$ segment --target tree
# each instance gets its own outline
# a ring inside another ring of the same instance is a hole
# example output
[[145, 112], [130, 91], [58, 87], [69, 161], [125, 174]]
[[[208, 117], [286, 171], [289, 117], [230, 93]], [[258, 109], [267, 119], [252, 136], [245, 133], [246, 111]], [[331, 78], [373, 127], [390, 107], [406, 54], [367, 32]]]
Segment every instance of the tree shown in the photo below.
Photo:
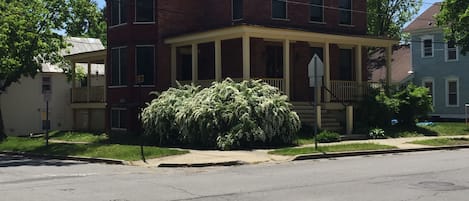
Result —
[[367, 0], [368, 26], [368, 33], [375, 36], [383, 36], [391, 38], [398, 39], [402, 38], [402, 30], [405, 24], [411, 20], [413, 16], [417, 14], [422, 4], [422, 0]]
[[[42, 63], [63, 64], [63, 58], [59, 51], [67, 47], [64, 37], [60, 34], [61, 30], [65, 30], [69, 35], [93, 33], [95, 29], [88, 24], [82, 22], [91, 22], [94, 20], [83, 20], [74, 18], [88, 18], [85, 12], [92, 12], [87, 8], [77, 8], [80, 7], [92, 7], [92, 3], [82, 5], [73, 3], [88, 1], [92, 0], [30, 0], [26, 1], [22, 0], [0, 0], [0, 99], [1, 97], [1, 92], [5, 91], [11, 84], [16, 82], [23, 76], [30, 77], [34, 77], [36, 73], [40, 71]], [[0, 108], [0, 141], [6, 138]], [[87, 28], [80, 29], [80, 25]]]
[[464, 55], [469, 49], [469, 1], [465, 0], [446, 0], [442, 3], [440, 12], [437, 16], [438, 25], [444, 29], [445, 35], [446, 40], [453, 40], [461, 49], [461, 51]]
[[69, 0], [68, 3], [69, 10], [68, 17], [66, 23], [65, 31], [67, 35], [77, 37], [84, 37], [99, 38], [106, 45], [106, 29], [107, 27], [105, 17], [105, 8], [99, 9], [96, 2], [92, 0]]

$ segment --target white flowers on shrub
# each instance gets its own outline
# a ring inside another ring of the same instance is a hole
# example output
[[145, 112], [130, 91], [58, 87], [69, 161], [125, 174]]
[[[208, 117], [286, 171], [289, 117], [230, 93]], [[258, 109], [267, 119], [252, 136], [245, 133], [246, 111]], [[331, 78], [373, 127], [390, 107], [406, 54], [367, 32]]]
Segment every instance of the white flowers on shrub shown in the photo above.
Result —
[[203, 89], [188, 85], [170, 89], [164, 92], [150, 103], [142, 112], [140, 116], [145, 130], [145, 134], [157, 137], [160, 144], [188, 144], [203, 146], [217, 147], [224, 150], [241, 147], [248, 147], [252, 145], [261, 143], [265, 145], [285, 143], [291, 143], [301, 124], [298, 115], [291, 110], [291, 104], [287, 102], [287, 97], [279, 92], [278, 88], [273, 87], [259, 80], [255, 81], [245, 81], [237, 83], [228, 78], [220, 83], [213, 83], [211, 87]]

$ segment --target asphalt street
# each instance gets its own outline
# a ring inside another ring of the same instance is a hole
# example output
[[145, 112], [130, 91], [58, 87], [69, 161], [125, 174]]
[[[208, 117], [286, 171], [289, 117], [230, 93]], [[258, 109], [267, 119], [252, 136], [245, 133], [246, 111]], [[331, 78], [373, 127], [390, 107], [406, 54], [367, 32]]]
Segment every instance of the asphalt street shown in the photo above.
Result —
[[469, 149], [463, 150], [413, 153], [315, 160], [274, 164], [274, 163], [228, 167], [192, 168], [149, 168], [115, 165], [93, 164], [71, 161], [29, 159], [24, 157], [0, 155], [0, 201], [60, 201], [64, 200], [111, 201], [184, 200], [301, 200], [348, 201], [469, 201]]

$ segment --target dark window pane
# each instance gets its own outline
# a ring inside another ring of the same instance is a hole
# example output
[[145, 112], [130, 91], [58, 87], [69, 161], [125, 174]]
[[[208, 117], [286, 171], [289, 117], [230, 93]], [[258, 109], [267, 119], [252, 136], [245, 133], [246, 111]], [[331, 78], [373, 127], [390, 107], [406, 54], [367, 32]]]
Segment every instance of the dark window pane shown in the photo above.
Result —
[[121, 49], [112, 49], [111, 52], [111, 86], [114, 86], [119, 85], [120, 79], [120, 58], [119, 54], [120, 52], [119, 50]]
[[455, 94], [449, 94], [448, 101], [449, 101], [448, 104], [451, 105], [457, 105], [457, 95]]
[[119, 128], [119, 123], [120, 121], [119, 118], [120, 120], [119, 115], [119, 110], [111, 110], [111, 127], [114, 128]]
[[310, 11], [310, 21], [321, 22], [323, 22], [323, 0], [311, 0], [310, 3], [311, 4]]
[[119, 128], [126, 128], [127, 126], [126, 122], [127, 116], [127, 110], [119, 110]]
[[285, 0], [272, 0], [272, 18], [286, 19], [287, 17], [287, 13], [286, 9], [287, 7], [286, 3], [287, 4]]
[[449, 40], [451, 41], [448, 41], [448, 48], [455, 48], [456, 46], [454, 41], [453, 40]]
[[451, 82], [448, 82], [448, 87], [449, 93], [456, 93], [457, 89], [457, 83], [453, 81], [449, 81]]
[[143, 75], [144, 77], [144, 82], [140, 84], [149, 85], [153, 85], [154, 83], [154, 57], [155, 59], [154, 52], [154, 47], [137, 47], [136, 52], [137, 75]]
[[352, 15], [351, 8], [351, 4], [352, 6], [351, 0], [339, 0], [340, 16], [339, 24], [345, 24], [350, 25], [351, 23], [351, 13]]
[[433, 54], [433, 41], [430, 39], [426, 39], [428, 40], [424, 40], [424, 56], [432, 56]]
[[125, 5], [125, 1], [119, 0], [112, 0], [111, 3], [111, 26], [120, 24], [125, 23], [126, 18]]
[[242, 19], [243, 17], [243, 0], [232, 0], [233, 2], [232, 15], [233, 13], [233, 20]]
[[120, 85], [126, 85], [127, 83], [127, 72], [128, 56], [128, 52], [127, 48], [121, 48], [120, 51]]
[[455, 50], [449, 50], [448, 53], [448, 60], [456, 60], [457, 58], [457, 51]]
[[154, 22], [154, 0], [136, 0], [136, 22]]

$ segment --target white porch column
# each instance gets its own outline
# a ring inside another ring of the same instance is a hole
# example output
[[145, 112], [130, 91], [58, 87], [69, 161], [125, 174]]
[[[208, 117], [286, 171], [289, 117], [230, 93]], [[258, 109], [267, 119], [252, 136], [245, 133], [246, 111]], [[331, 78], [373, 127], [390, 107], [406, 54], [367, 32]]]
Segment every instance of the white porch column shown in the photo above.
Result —
[[388, 88], [391, 84], [392, 74], [391, 70], [392, 58], [392, 46], [390, 46], [385, 49], [386, 54], [386, 84]]
[[284, 65], [284, 85], [285, 93], [288, 97], [289, 100], [290, 98], [290, 39], [289, 41], [288, 39], [283, 41]]
[[173, 87], [176, 86], [177, 70], [177, 48], [174, 46], [172, 46], [171, 49], [171, 84]]
[[192, 44], [192, 81], [195, 85], [197, 83], [198, 77], [198, 44]]
[[[326, 42], [324, 48], [324, 84], [327, 89], [331, 90], [330, 73], [330, 43], [328, 42]], [[331, 94], [326, 92], [325, 95], [324, 100], [326, 103], [330, 102], [331, 98]]]
[[363, 65], [362, 60], [362, 45], [357, 45], [356, 50], [355, 56], [356, 56], [355, 60], [356, 62], [355, 66], [356, 76], [356, 80], [359, 87], [358, 90], [358, 95], [361, 97], [363, 93], [363, 89], [362, 72]]
[[245, 80], [249, 80], [250, 78], [250, 39], [249, 35], [246, 34], [242, 36], [242, 42], [243, 60], [243, 79]]
[[215, 80], [217, 81], [221, 81], [222, 79], [222, 68], [221, 51], [221, 40], [215, 40]]
[[91, 64], [88, 60], [87, 65], [87, 101], [88, 103], [91, 102]]

